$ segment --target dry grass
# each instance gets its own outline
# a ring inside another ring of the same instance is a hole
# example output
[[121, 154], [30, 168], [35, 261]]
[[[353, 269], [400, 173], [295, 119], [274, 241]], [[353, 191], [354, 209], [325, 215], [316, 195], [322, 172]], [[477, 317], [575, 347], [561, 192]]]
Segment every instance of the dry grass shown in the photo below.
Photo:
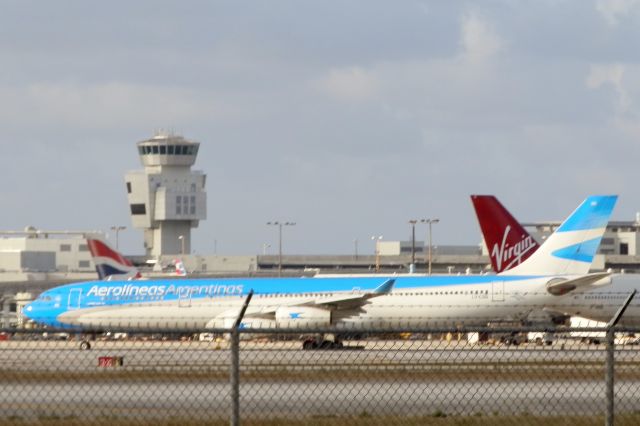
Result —
[[[358, 367], [351, 365], [308, 365], [292, 366], [272, 365], [268, 364], [245, 367], [241, 370], [241, 382], [279, 381], [302, 382], [353, 382], [418, 380], [447, 382], [454, 381], [508, 382], [525, 380], [539, 382], [564, 380], [573, 381], [602, 380], [604, 376], [604, 367], [602, 363], [583, 362], [579, 363], [503, 363], [459, 364], [437, 364], [413, 366], [404, 364], [395, 365], [391, 364], [367, 365]], [[146, 383], [195, 381], [208, 382], [229, 382], [229, 370], [225, 367], [211, 368], [207, 366], [196, 368], [138, 368], [116, 367], [73, 372], [0, 369], [0, 384], [5, 383], [69, 383], [142, 382]], [[640, 363], [618, 363], [616, 367], [616, 380], [640, 380]]]

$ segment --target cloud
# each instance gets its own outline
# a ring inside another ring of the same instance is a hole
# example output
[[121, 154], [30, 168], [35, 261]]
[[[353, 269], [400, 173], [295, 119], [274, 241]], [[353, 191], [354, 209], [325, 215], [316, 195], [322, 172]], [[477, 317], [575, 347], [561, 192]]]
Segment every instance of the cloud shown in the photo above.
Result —
[[378, 84], [376, 77], [370, 72], [360, 67], [348, 67], [346, 68], [335, 68], [330, 70], [328, 74], [321, 82], [321, 87], [333, 97], [340, 100], [353, 102], [369, 100], [376, 95]]
[[475, 13], [468, 13], [463, 16], [461, 24], [460, 44], [463, 50], [463, 56], [473, 62], [480, 62], [498, 53], [504, 48], [505, 43], [498, 35], [487, 21]]
[[214, 118], [231, 119], [238, 111], [234, 106], [223, 102], [220, 98], [210, 94], [199, 93], [194, 90], [177, 87], [159, 86], [148, 86], [131, 83], [112, 82], [91, 84], [35, 83], [20, 87], [0, 86], [0, 95], [4, 101], [0, 107], [0, 112], [5, 118], [10, 117], [13, 124], [37, 123], [41, 125], [49, 125], [94, 128], [112, 128], [126, 126], [148, 125], [152, 123], [163, 126]]
[[605, 65], [592, 65], [586, 80], [587, 87], [591, 89], [597, 89], [608, 85], [612, 87], [618, 96], [617, 105], [617, 109], [621, 112], [626, 112], [630, 110], [631, 104], [631, 98], [629, 94], [625, 89], [623, 84], [623, 80], [625, 73], [625, 66], [621, 64], [607, 64]]
[[602, 16], [609, 25], [614, 26], [618, 25], [619, 20], [632, 14], [640, 5], [640, 0], [597, 0], [596, 5], [596, 9]]

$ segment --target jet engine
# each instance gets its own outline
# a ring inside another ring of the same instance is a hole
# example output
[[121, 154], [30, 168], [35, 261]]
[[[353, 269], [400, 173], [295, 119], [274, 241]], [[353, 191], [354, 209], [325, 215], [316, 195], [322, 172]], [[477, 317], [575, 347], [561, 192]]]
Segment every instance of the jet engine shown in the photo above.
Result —
[[327, 309], [309, 307], [285, 306], [277, 309], [275, 313], [275, 318], [277, 327], [282, 328], [322, 327], [331, 325], [331, 311]]

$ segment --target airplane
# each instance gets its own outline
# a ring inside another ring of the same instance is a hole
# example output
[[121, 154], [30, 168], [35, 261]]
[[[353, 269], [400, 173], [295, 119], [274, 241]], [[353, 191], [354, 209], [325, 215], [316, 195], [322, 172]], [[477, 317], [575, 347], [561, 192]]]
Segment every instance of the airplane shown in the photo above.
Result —
[[118, 252], [112, 248], [103, 240], [96, 238], [88, 237], [86, 241], [97, 271], [100, 280], [132, 280], [141, 279], [142, 275], [138, 269], [127, 259]]
[[[494, 271], [505, 273], [535, 253], [540, 247], [534, 239], [495, 197], [490, 195], [472, 195], [471, 197], [486, 244], [488, 248], [492, 266]], [[604, 280], [591, 287], [587, 286], [572, 292], [571, 297], [554, 300], [543, 309], [551, 314], [569, 315], [595, 321], [591, 325], [595, 327], [595, 322], [602, 324], [608, 322], [615, 314], [627, 297], [635, 290], [640, 291], [640, 277], [629, 274], [612, 274], [609, 280]], [[620, 325], [635, 326], [640, 325], [640, 298], [635, 298], [631, 303], [620, 321]]]
[[[160, 280], [117, 282], [94, 281], [66, 285], [47, 290], [24, 308], [23, 313], [32, 320], [46, 326], [84, 331], [119, 329], [137, 330], [172, 329], [201, 331], [208, 329], [229, 329], [235, 321], [249, 292], [254, 293], [240, 324], [242, 328], [265, 329], [269, 328], [298, 329], [325, 327], [350, 328], [409, 326], [415, 327], [483, 325], [493, 321], [525, 317], [534, 309], [571, 294], [575, 290], [607, 279], [608, 273], [588, 274], [588, 270], [618, 196], [589, 196], [531, 257], [515, 268], [497, 275], [366, 277], [306, 278], [241, 278]], [[313, 347], [325, 347], [324, 336], [311, 343]], [[514, 273], [519, 267], [525, 273]]]

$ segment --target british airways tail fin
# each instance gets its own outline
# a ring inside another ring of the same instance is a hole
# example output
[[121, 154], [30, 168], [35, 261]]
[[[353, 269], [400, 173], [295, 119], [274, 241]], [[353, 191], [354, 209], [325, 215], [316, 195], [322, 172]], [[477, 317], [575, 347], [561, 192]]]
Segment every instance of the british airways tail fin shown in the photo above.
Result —
[[500, 202], [494, 195], [472, 195], [471, 198], [482, 233], [488, 250], [493, 270], [498, 273], [508, 270], [520, 264], [528, 258], [538, 249], [539, 245], [535, 240], [520, 224]]
[[108, 245], [105, 241], [94, 238], [87, 238], [87, 243], [100, 280], [117, 280], [140, 279], [142, 276], [138, 269], [127, 259]]
[[588, 273], [612, 212], [617, 200], [617, 196], [613, 195], [591, 196], [587, 198], [583, 202], [527, 260], [512, 269], [502, 272], [501, 275], [582, 275]]

